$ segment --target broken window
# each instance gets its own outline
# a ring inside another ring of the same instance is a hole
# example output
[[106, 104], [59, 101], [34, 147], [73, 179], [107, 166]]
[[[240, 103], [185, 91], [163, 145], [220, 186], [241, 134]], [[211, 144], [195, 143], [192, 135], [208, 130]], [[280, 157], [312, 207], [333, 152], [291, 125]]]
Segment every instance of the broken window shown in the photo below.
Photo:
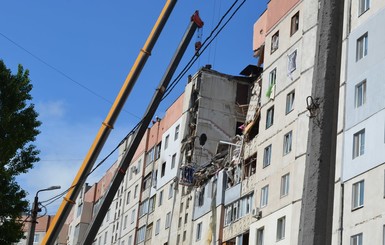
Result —
[[251, 176], [251, 175], [255, 174], [256, 170], [256, 162], [257, 158], [255, 153], [254, 155], [250, 157], [245, 160], [244, 169], [243, 179], [244, 179]]
[[275, 52], [278, 49], [279, 45], [279, 31], [278, 31], [272, 36], [271, 43], [271, 53]]
[[166, 162], [164, 162], [163, 164], [162, 162], [161, 169], [161, 176], [162, 178], [165, 174], [166, 168]]
[[290, 34], [291, 36], [298, 31], [299, 27], [299, 10], [291, 19], [291, 27]]
[[237, 83], [236, 98], [236, 103], [239, 105], [245, 105], [249, 103], [249, 94], [250, 86], [247, 84]]

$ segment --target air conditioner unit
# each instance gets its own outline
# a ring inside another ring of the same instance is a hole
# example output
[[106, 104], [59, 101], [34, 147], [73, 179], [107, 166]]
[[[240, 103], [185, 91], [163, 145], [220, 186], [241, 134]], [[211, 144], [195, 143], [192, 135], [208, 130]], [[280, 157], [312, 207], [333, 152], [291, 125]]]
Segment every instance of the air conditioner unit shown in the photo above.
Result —
[[252, 216], [257, 219], [258, 219], [258, 220], [262, 218], [262, 211], [259, 211], [261, 210], [257, 207], [253, 209], [252, 212]]

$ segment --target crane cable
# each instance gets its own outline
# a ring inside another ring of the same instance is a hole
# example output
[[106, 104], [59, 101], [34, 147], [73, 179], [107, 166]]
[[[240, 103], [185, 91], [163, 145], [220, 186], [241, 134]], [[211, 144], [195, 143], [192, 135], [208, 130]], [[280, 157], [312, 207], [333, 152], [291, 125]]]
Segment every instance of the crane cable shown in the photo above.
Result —
[[[240, 4], [229, 17], [220, 28], [221, 23], [235, 6], [239, 0], [236, 0], [221, 18], [216, 26], [202, 44], [201, 48], [198, 53], [194, 54], [189, 61], [178, 75], [170, 84], [167, 88], [163, 97], [162, 101], [166, 98], [189, 70], [196, 61], [218, 35], [234, 16], [247, 0], [243, 0]], [[121, 141], [112, 151], [91, 170], [84, 178], [86, 178], [105, 162], [109, 158], [125, 141], [129, 136], [133, 134], [140, 125], [142, 123], [143, 119], [134, 126], [134, 127]], [[63, 192], [53, 197], [39, 203], [44, 203], [49, 202], [44, 206], [48, 206], [62, 197], [78, 184], [76, 184], [71, 186]], [[211, 36], [213, 38], [210, 40]], [[205, 46], [206, 42], [208, 44]]]

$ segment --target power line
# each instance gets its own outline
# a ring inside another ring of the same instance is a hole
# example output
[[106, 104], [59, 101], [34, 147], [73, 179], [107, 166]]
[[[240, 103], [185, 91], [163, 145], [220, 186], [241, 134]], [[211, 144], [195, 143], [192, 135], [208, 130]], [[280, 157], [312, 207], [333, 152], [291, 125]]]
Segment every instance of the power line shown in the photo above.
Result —
[[[221, 25], [222, 22], [231, 11], [236, 5], [239, 0], [236, 0], [225, 13], [221, 18], [215, 28], [211, 31], [210, 35], [206, 38], [202, 45], [201, 49], [196, 52], [199, 52], [192, 56], [190, 60], [185, 66], [175, 79], [171, 82], [166, 91], [162, 99], [163, 100], [167, 97], [188, 71], [197, 60], [200, 56], [207, 48], [229, 22], [243, 5], [246, 1], [247, 0], [243, 0], [240, 4], [234, 11], [222, 26]], [[219, 28], [218, 32], [216, 32], [218, 28]]]

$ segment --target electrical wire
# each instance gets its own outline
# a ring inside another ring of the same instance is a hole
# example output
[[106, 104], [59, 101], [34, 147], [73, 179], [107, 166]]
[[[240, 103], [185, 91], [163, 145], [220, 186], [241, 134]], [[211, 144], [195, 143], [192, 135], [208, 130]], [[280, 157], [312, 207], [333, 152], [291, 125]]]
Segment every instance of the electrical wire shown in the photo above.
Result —
[[[224, 23], [223, 26], [220, 26], [223, 21], [230, 12], [234, 7], [239, 0], [236, 0], [221, 18], [216, 26], [202, 44], [202, 48], [200, 49], [198, 54], [195, 54], [185, 66], [175, 79], [171, 82], [166, 91], [162, 99], [162, 101], [167, 97], [179, 82], [182, 78], [189, 70], [199, 57], [207, 48], [234, 16], [246, 1], [247, 0], [243, 0], [241, 3]], [[91, 174], [107, 160], [125, 141], [130, 136], [134, 133], [141, 123], [142, 123], [143, 119], [138, 123], [134, 127], [121, 141], [112, 151], [91, 170], [84, 178], [87, 178]], [[41, 202], [44, 203], [48, 202], [44, 207], [48, 206], [62, 197], [67, 193], [73, 188], [77, 186], [78, 184], [73, 185], [63, 192], [51, 198]], [[218, 29], [217, 33], [214, 32]], [[211, 36], [213, 38], [210, 40]], [[208, 44], [205, 46], [206, 42]]]
[[[221, 25], [222, 23], [226, 17], [231, 11], [235, 6], [239, 0], [236, 0], [221, 18], [216, 26], [202, 44], [202, 46], [198, 53], [191, 57], [190, 61], [187, 64], [172, 82], [168, 86], [162, 99], [163, 100], [167, 97], [188, 71], [201, 55], [218, 35], [234, 16], [246, 1], [247, 0], [243, 0], [230, 16], [227, 21], [226, 20], [222, 27]], [[216, 32], [217, 30], [218, 28], [218, 32]]]
[[[16, 46], [24, 51], [43, 64], [47, 66], [53, 70], [66, 78], [82, 88], [99, 98], [110, 104], [114, 104], [112, 102], [96, 92], [77, 81], [65, 73], [36, 55], [29, 51], [25, 48], [4, 34], [0, 32], [0, 35], [12, 43]], [[134, 114], [123, 109], [123, 111], [124, 111], [134, 117], [139, 118], [139, 117]]]

